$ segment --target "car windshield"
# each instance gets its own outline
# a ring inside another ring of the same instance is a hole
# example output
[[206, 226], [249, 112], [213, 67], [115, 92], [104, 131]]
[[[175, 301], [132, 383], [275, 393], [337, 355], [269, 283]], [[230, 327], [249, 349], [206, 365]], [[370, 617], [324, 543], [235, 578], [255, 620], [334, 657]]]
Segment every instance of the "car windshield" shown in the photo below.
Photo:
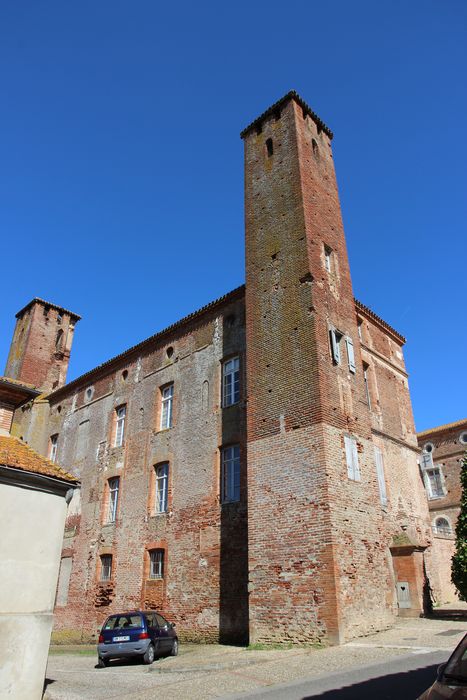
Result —
[[131, 628], [139, 628], [143, 627], [143, 623], [141, 615], [137, 614], [124, 614], [120, 615], [114, 615], [108, 618], [104, 626], [103, 630], [109, 630]]
[[463, 682], [467, 682], [467, 635], [460, 645], [454, 652], [447, 664], [444, 671], [444, 675], [458, 680]]

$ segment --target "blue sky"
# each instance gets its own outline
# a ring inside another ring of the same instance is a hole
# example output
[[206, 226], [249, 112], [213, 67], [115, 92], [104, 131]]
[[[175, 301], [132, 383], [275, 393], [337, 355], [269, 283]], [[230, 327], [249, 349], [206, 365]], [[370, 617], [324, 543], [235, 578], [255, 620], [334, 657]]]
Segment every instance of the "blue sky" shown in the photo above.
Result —
[[73, 378], [244, 282], [243, 155], [239, 131], [287, 91], [295, 88], [335, 133], [333, 145], [355, 295], [407, 337], [406, 355], [417, 430], [467, 417], [465, 360], [467, 343], [466, 301], [467, 5], [464, 0], [361, 1], [215, 2], [98, 1], [73, 3], [27, 0], [23, 3], [3, 2], [0, 9], [1, 113], [0, 223], [3, 245], [0, 365], [4, 366], [14, 325], [14, 313], [36, 295], [83, 315], [76, 334], [68, 378]]

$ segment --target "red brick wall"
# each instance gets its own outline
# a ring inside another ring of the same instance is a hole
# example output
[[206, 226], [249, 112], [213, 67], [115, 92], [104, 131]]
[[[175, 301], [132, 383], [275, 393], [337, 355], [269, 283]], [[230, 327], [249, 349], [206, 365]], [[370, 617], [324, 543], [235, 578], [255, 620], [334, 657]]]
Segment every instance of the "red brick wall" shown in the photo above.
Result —
[[[394, 570], [389, 548], [401, 528], [398, 518], [418, 544], [427, 544], [426, 508], [416, 461], [417, 454], [406, 376], [396, 369], [380, 377], [382, 423], [376, 426], [366, 399], [356, 313], [329, 138], [294, 101], [287, 102], [278, 115], [264, 119], [260, 133], [253, 130], [245, 135], [246, 293], [248, 405], [247, 427], [248, 455], [250, 598], [250, 635], [253, 640], [283, 639], [287, 635], [301, 640], [324, 637], [336, 641], [368, 632], [389, 623], [396, 611]], [[353, 341], [357, 372], [350, 373], [345, 345], [341, 343], [341, 365], [335, 366], [330, 355], [329, 333], [331, 325]], [[387, 507], [381, 506], [375, 468], [374, 445], [378, 439], [385, 450], [389, 500]], [[362, 481], [348, 480], [344, 446], [345, 434], [357, 438]], [[377, 352], [385, 357], [399, 352], [385, 327], [373, 337]], [[325, 269], [325, 247], [332, 249], [332, 270]], [[273, 139], [273, 156], [267, 154], [266, 139]], [[422, 575], [422, 562], [416, 559], [417, 577]]]
[[[244, 378], [241, 403], [227, 408], [220, 408], [221, 359], [238, 353], [244, 374], [244, 311], [242, 291], [233, 300], [164, 339], [107, 371], [103, 370], [51, 398], [47, 434], [58, 434], [58, 462], [81, 478], [80, 500], [71, 503], [63, 549], [73, 560], [67, 605], [56, 608], [55, 619], [58, 634], [71, 638], [93, 635], [106, 616], [115, 610], [155, 606], [177, 624], [177, 631], [184, 639], [247, 640], [247, 561]], [[220, 446], [239, 442], [243, 452], [240, 502], [220, 505]], [[169, 461], [169, 512], [154, 516], [153, 465]], [[157, 419], [161, 386], [174, 382], [174, 417], [172, 429], [160, 431]], [[106, 524], [105, 509], [109, 477], [121, 477], [116, 523]], [[148, 548], [165, 548], [164, 580], [158, 582], [148, 579]], [[127, 407], [123, 447], [113, 447], [112, 434], [115, 408], [123, 404]], [[113, 554], [112, 582], [100, 582], [100, 554]], [[42, 429], [29, 433], [30, 442], [43, 446]], [[168, 347], [175, 349], [171, 358], [166, 355]], [[25, 414], [17, 411], [20, 421]]]
[[[35, 303], [23, 312], [17, 321], [4, 375], [49, 391], [58, 388], [65, 383], [73, 338], [75, 322], [68, 313], [62, 312], [60, 316], [58, 310], [39, 303]], [[57, 346], [57, 336], [58, 332], [62, 332], [62, 340]]]

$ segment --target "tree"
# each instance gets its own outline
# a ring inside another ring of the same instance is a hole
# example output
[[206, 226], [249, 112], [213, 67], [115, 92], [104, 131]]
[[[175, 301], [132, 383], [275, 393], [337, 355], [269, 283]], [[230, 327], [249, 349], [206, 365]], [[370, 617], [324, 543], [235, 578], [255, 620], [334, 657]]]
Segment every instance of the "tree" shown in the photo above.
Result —
[[460, 478], [461, 484], [461, 498], [460, 511], [456, 526], [456, 549], [452, 559], [451, 579], [457, 590], [462, 601], [467, 601], [467, 451], [462, 461]]

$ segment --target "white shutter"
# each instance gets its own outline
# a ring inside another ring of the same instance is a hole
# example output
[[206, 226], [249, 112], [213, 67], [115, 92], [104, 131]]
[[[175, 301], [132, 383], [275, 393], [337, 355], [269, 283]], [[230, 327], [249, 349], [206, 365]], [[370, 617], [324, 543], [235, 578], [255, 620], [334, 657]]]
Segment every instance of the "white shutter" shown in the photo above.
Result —
[[358, 456], [356, 439], [352, 438], [352, 454], [353, 460], [354, 478], [356, 481], [360, 481], [360, 470]]
[[357, 448], [357, 443], [355, 438], [347, 436], [344, 436], [344, 443], [345, 447], [348, 478], [358, 481], [360, 480], [360, 471]]
[[355, 359], [353, 342], [351, 338], [350, 337], [346, 337], [346, 343], [348, 359], [349, 366], [349, 370], [353, 373], [357, 372], [356, 371]]
[[346, 457], [348, 476], [352, 480], [354, 477], [353, 459], [352, 452], [352, 440], [349, 436], [344, 436], [344, 441]]
[[332, 352], [333, 359], [336, 364], [340, 364], [340, 349], [338, 340], [337, 335], [335, 329], [329, 329], [330, 336]]
[[380, 499], [383, 506], [387, 506], [387, 496], [385, 480], [384, 471], [383, 459], [381, 450], [375, 446], [374, 448], [376, 469], [377, 475], [380, 494]]

